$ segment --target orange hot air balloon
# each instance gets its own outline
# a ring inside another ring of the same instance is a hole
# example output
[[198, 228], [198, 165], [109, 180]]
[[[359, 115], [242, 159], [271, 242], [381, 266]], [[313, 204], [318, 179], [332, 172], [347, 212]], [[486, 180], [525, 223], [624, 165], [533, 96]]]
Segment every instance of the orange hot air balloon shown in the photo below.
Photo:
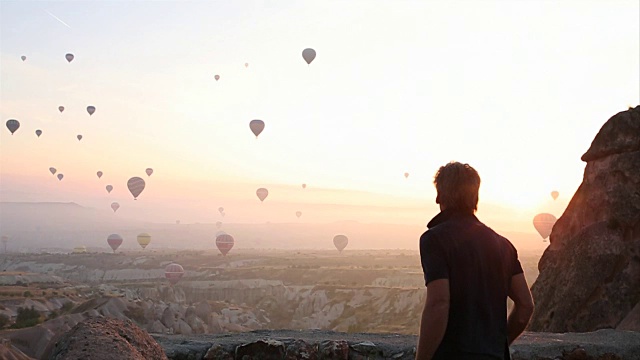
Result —
[[134, 198], [134, 200], [137, 200], [137, 198], [145, 188], [145, 182], [142, 178], [138, 177], [133, 177], [128, 180], [127, 185], [128, 188]]
[[216, 245], [219, 250], [223, 255], [224, 256], [226, 256], [229, 251], [231, 250], [234, 245], [234, 239], [231, 235], [224, 233], [226, 234], [221, 234], [216, 237]]
[[333, 241], [335, 246], [338, 250], [341, 253], [346, 247], [348, 243], [348, 238], [344, 235], [336, 235], [335, 237], [334, 235]]
[[165, 276], [169, 282], [173, 285], [177, 284], [184, 275], [185, 272], [182, 266], [176, 263], [173, 263], [166, 266], [165, 271]]
[[558, 198], [559, 194], [559, 192], [554, 190], [554, 191], [551, 192], [551, 195], [554, 200], [556, 200]]
[[250, 128], [253, 133], [256, 137], [256, 139], [258, 138], [259, 134], [263, 131], [265, 127], [265, 123], [261, 120], [255, 119], [257, 120], [252, 120], [250, 123]]
[[118, 210], [120, 206], [119, 203], [115, 202], [114, 201], [111, 205], [112, 210], [113, 208], [114, 213]]
[[408, 178], [409, 177], [409, 173], [407, 172], [405, 172], [404, 175], [405, 178]]
[[265, 188], [260, 188], [258, 189], [257, 189], [256, 193], [261, 202], [263, 202], [266, 198], [268, 195], [268, 190]]
[[123, 242], [123, 238], [118, 234], [112, 234], [108, 236], [107, 241], [108, 245], [112, 248], [114, 254], [117, 249], [122, 243]]
[[553, 227], [557, 220], [555, 216], [551, 214], [547, 213], [540, 213], [535, 216], [533, 220], [533, 224], [536, 229], [542, 237], [544, 239], [548, 238], [552, 231]]

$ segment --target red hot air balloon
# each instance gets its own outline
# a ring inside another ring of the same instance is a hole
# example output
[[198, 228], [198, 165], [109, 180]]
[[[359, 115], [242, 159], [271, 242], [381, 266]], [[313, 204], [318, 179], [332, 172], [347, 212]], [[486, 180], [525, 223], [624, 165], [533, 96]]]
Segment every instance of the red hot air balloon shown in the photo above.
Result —
[[260, 133], [264, 130], [265, 124], [262, 120], [259, 120], [255, 119], [257, 120], [252, 120], [250, 123], [250, 128], [253, 133], [256, 137], [256, 139], [257, 139]]
[[227, 234], [221, 234], [216, 237], [216, 245], [219, 250], [223, 255], [224, 256], [226, 256], [229, 251], [231, 250], [234, 245], [234, 239], [231, 235]]
[[65, 107], [63, 106], [59, 106], [58, 109], [61, 114], [65, 109]]
[[536, 229], [542, 237], [544, 239], [548, 238], [552, 231], [553, 227], [557, 220], [555, 216], [551, 214], [547, 213], [540, 213], [535, 216], [533, 220], [533, 224]]
[[165, 276], [169, 282], [173, 285], [177, 284], [184, 275], [185, 272], [182, 266], [178, 264], [174, 263], [167, 265], [165, 269]]
[[122, 243], [123, 242], [123, 238], [118, 234], [112, 234], [108, 236], [107, 241], [108, 245], [112, 248], [114, 254], [117, 249]]
[[258, 189], [257, 189], [256, 193], [261, 202], [263, 202], [266, 198], [268, 195], [268, 190], [265, 188], [260, 188]]
[[66, 60], [70, 63], [74, 59], [74, 55], [70, 53], [67, 53], [65, 56]]
[[117, 202], [113, 202], [111, 205], [112, 210], [113, 208], [114, 213], [118, 210], [120, 206]]
[[347, 245], [348, 243], [348, 238], [344, 235], [336, 235], [333, 239], [334, 244], [335, 246], [338, 250], [341, 253]]
[[127, 185], [128, 188], [134, 198], [134, 200], [137, 200], [137, 198], [145, 188], [145, 182], [142, 178], [138, 177], [133, 177], [128, 180]]

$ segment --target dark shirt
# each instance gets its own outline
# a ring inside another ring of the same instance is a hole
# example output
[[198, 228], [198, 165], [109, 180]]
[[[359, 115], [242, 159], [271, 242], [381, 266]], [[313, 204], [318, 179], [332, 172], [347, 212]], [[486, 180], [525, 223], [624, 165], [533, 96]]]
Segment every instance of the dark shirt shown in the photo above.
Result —
[[444, 337], [435, 354], [433, 359], [457, 359], [463, 356], [476, 355], [481, 358], [509, 359], [507, 333], [507, 298], [512, 276], [523, 272], [516, 250], [509, 240], [499, 235], [478, 220], [474, 214], [445, 210], [433, 218], [427, 225], [429, 229], [420, 237], [420, 254], [426, 284], [434, 280], [449, 279], [450, 303], [447, 328]]

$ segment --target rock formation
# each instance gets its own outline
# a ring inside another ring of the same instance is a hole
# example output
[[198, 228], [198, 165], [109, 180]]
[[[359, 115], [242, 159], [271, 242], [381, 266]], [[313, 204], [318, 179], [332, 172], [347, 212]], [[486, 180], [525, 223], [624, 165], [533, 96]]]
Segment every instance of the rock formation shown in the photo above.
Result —
[[528, 330], [556, 332], [583, 332], [606, 328], [640, 331], [640, 106], [615, 115], [605, 123], [582, 158], [586, 163], [583, 181], [561, 217], [557, 220], [550, 237], [550, 245], [539, 261], [540, 274], [532, 288], [536, 308]]
[[155, 340], [132, 322], [100, 317], [87, 320], [78, 324], [60, 339], [56, 344], [50, 359], [57, 360], [93, 359], [98, 360], [105, 359], [140, 360], [167, 360], [165, 353]]

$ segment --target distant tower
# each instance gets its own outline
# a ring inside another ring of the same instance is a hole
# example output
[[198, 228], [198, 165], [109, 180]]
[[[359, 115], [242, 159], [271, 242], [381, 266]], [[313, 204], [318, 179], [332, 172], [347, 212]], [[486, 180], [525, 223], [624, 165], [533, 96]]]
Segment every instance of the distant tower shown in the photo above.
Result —
[[2, 236], [2, 240], [1, 240], [3, 244], [3, 253], [7, 254], [7, 244], [9, 240], [8, 236]]

